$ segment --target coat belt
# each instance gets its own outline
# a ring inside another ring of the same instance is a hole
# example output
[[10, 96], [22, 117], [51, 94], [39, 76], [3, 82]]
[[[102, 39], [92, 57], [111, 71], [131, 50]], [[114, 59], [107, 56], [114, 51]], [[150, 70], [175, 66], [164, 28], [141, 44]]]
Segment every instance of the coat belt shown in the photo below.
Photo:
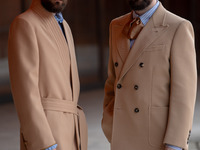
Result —
[[52, 99], [48, 98], [44, 98], [43, 100], [42, 98], [42, 103], [43, 107], [45, 110], [58, 111], [64, 112], [71, 113], [78, 115], [77, 107], [77, 103], [73, 101], [66, 100]]
[[86, 120], [84, 113], [81, 107], [76, 105], [78, 104], [77, 103], [73, 101], [63, 100], [54, 99], [46, 98], [42, 98], [42, 103], [44, 110], [59, 111], [69, 113], [71, 113], [75, 115], [74, 117], [75, 117], [76, 134], [77, 144], [78, 150], [87, 150], [88, 136], [88, 132]]

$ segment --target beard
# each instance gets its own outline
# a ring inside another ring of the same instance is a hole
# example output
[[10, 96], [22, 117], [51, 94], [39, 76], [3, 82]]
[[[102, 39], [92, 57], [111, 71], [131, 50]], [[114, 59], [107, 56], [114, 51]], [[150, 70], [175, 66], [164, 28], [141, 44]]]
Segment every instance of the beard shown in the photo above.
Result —
[[41, 0], [41, 3], [42, 5], [47, 11], [55, 13], [58, 13], [63, 11], [67, 4], [67, 0]]
[[129, 4], [132, 10], [137, 11], [142, 10], [149, 6], [151, 4], [152, 0], [129, 0]]

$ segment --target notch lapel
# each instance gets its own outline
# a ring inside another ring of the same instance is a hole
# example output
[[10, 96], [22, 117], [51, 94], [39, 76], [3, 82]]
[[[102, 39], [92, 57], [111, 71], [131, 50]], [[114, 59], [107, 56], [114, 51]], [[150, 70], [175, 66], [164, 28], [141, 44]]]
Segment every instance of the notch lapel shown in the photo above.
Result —
[[122, 79], [129, 70], [137, 61], [139, 57], [143, 52], [145, 48], [146, 48], [150, 45], [164, 33], [168, 27], [169, 26], [164, 24], [164, 23], [166, 12], [166, 11], [160, 2], [160, 5], [149, 21], [140, 33], [136, 40], [135, 40], [134, 44], [131, 49], [128, 56], [127, 57], [121, 72], [119, 80], [120, 79]]

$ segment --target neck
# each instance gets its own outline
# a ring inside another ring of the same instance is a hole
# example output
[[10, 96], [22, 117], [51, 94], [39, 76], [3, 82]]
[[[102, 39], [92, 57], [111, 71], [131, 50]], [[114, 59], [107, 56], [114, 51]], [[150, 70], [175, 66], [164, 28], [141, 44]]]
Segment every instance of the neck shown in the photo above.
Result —
[[135, 12], [136, 14], [140, 16], [147, 12], [149, 10], [154, 7], [154, 6], [157, 2], [157, 0], [152, 0], [151, 4], [149, 6], [142, 10], [136, 11]]

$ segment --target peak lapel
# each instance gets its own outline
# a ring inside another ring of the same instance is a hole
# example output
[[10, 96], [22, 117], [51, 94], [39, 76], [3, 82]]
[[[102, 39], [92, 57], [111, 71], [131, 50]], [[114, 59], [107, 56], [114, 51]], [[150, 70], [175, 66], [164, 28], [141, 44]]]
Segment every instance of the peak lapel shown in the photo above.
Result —
[[122, 61], [123, 62], [125, 62], [126, 58], [128, 55], [130, 48], [130, 42], [128, 38], [122, 33], [123, 29], [123, 26], [116, 26], [112, 27], [114, 28], [114, 38], [117, 38], [113, 40], [116, 42], [117, 49], [119, 54]]
[[149, 21], [143, 29], [135, 41], [134, 44], [131, 49], [122, 69], [120, 76], [120, 80], [122, 78], [137, 61], [137, 60], [144, 50], [144, 49], [150, 45], [164, 32], [165, 32], [168, 27], [169, 26], [164, 24], [164, 23], [166, 11], [160, 2], [160, 5]]
[[125, 61], [130, 49], [130, 41], [125, 35], [123, 32], [123, 31], [125, 24], [127, 24], [130, 20], [132, 17], [132, 13], [129, 13], [123, 21], [124, 22], [120, 22], [123, 24], [117, 24], [113, 25], [113, 35], [114, 33], [113, 37], [114, 39], [112, 40], [116, 42], [115, 43], [117, 47], [118, 52], [122, 61], [122, 62], [126, 62]]

